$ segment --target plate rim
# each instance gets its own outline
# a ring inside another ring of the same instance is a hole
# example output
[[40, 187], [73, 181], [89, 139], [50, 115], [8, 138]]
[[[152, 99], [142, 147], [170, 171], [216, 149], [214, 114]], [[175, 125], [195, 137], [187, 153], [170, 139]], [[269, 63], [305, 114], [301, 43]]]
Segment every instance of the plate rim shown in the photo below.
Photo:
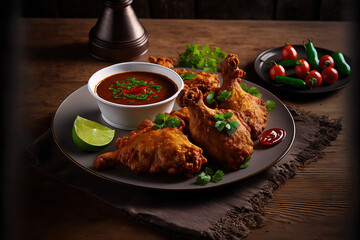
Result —
[[[197, 187], [195, 188], [174, 188], [164, 187], [150, 186], [119, 181], [110, 177], [104, 175], [94, 170], [84, 166], [74, 159], [65, 151], [56, 137], [54, 126], [55, 117], [59, 110], [61, 106], [69, 97], [87, 86], [88, 85], [84, 85], [77, 89], [70, 94], [60, 103], [52, 117], [51, 126], [52, 136], [56, 144], [63, 154], [70, 160], [82, 169], [86, 171], [91, 174], [114, 183], [126, 185], [127, 186], [138, 187], [146, 189], [160, 190], [169, 191], [196, 191], [216, 188], [239, 182], [259, 174], [265, 171], [273, 166], [282, 159], [290, 150], [295, 140], [296, 132], [296, 127], [295, 122], [291, 113], [285, 104], [276, 96], [268, 90], [260, 86], [253, 82], [243, 79], [241, 80], [245, 83], [250, 83], [268, 92], [273, 97], [282, 104], [286, 112], [289, 116], [291, 121], [292, 131], [292, 137], [284, 152], [278, 157], [270, 163], [265, 167], [260, 169], [253, 173], [241, 178], [228, 181], [224, 183], [211, 184]], [[198, 70], [197, 68], [192, 70]], [[197, 177], [195, 175], [193, 178]]]

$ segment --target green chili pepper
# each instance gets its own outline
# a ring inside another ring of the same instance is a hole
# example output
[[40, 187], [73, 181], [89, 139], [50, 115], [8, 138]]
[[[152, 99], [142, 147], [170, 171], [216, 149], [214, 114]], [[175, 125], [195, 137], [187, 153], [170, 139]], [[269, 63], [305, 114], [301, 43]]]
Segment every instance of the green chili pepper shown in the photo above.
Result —
[[308, 60], [309, 64], [312, 69], [318, 69], [319, 67], [319, 60], [317, 51], [314, 46], [312, 42], [310, 41], [303, 46], [305, 47], [308, 58]]
[[293, 67], [295, 66], [297, 61], [299, 60], [297, 59], [293, 59], [289, 60], [283, 60], [277, 63], [277, 64], [281, 65], [285, 68], [289, 67]]
[[301, 89], [302, 88], [306, 88], [306, 84], [304, 80], [297, 78], [289, 77], [285, 76], [277, 75], [274, 81], [277, 83], [281, 83], [292, 87], [295, 88]]
[[344, 74], [345, 75], [349, 75], [351, 72], [351, 68], [349, 64], [346, 61], [342, 53], [338, 52], [335, 52], [331, 55], [334, 60], [336, 68], [340, 71], [340, 73]]

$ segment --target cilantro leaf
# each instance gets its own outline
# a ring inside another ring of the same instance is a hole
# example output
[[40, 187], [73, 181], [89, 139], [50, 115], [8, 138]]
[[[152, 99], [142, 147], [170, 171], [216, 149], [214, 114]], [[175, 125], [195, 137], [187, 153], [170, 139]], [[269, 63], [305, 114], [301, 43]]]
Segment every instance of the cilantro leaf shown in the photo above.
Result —
[[223, 171], [222, 170], [218, 170], [214, 173], [213, 169], [208, 167], [206, 167], [204, 171], [201, 172], [198, 176], [196, 180], [196, 184], [204, 186], [210, 182], [216, 183], [222, 180], [224, 175]]
[[212, 176], [213, 174], [213, 169], [212, 169], [208, 167], [206, 167], [204, 171], [205, 173], [206, 174]]
[[170, 116], [169, 114], [159, 113], [155, 116], [155, 118], [154, 123], [159, 124], [165, 123], [166, 121]]
[[214, 126], [221, 132], [224, 128], [225, 127], [225, 123], [222, 121], [217, 121]]
[[256, 96], [260, 98], [262, 97], [262, 94], [260, 93], [256, 87], [252, 87], [248, 88], [248, 93], [252, 95]]
[[165, 122], [165, 126], [168, 127], [172, 127], [172, 128], [176, 127], [180, 125], [180, 123], [179, 119], [175, 118], [170, 118]]
[[211, 105], [215, 103], [217, 101], [214, 99], [215, 95], [214, 91], [210, 91], [206, 97], [206, 100], [209, 105]]
[[228, 112], [224, 114], [223, 117], [225, 118], [229, 118], [234, 115], [233, 114], [232, 112]]
[[240, 164], [240, 169], [244, 169], [248, 167], [248, 162], [249, 162], [251, 158], [251, 154], [241, 166]]
[[267, 100], [266, 103], [266, 107], [268, 111], [271, 111], [275, 109], [275, 105], [276, 105], [274, 101], [272, 100]]
[[229, 122], [230, 128], [226, 129], [226, 131], [229, 136], [233, 134], [237, 129], [240, 125], [237, 121], [233, 120]]
[[198, 176], [197, 181], [196, 179], [196, 184], [203, 186], [210, 182], [211, 180], [211, 176], [206, 174], [204, 173], [206, 172], [201, 172]]
[[221, 102], [225, 101], [230, 98], [230, 97], [232, 93], [232, 92], [225, 90], [223, 91], [217, 96], [217, 100]]
[[152, 128], [152, 129], [157, 130], [158, 129], [162, 129], [163, 128], [163, 124], [159, 124], [161, 125], [158, 124], [157, 125], [153, 125]]
[[180, 76], [183, 80], [187, 80], [194, 79], [197, 75], [198, 74], [193, 74], [189, 72], [187, 72], [183, 74], [180, 74]]
[[179, 67], [186, 67], [193, 68], [202, 69], [206, 71], [212, 71], [217, 72], [217, 64], [220, 64], [227, 55], [227, 53], [221, 51], [219, 47], [216, 47], [214, 52], [207, 43], [201, 50], [199, 44], [191, 44], [186, 46], [185, 52], [179, 54]]
[[233, 114], [232, 112], [228, 112], [224, 114], [216, 114], [214, 117], [216, 121], [214, 125], [214, 127], [218, 129], [220, 132], [225, 128], [226, 130], [226, 132], [229, 136], [233, 134], [237, 129], [240, 125], [237, 121], [233, 120], [229, 120], [230, 117], [234, 115]]
[[[262, 94], [260, 93], [256, 87], [252, 87], [248, 88], [248, 86], [244, 83], [240, 83], [240, 85], [244, 91], [248, 93], [257, 97], [262, 98]], [[266, 103], [266, 107], [268, 111], [271, 111], [275, 109], [275, 105], [276, 105], [274, 101], [272, 100], [267, 100]]]
[[214, 174], [211, 179], [211, 183], [212, 182], [216, 183], [222, 180], [224, 175], [223, 171], [221, 170], [217, 170]]
[[171, 128], [177, 127], [181, 124], [180, 123], [179, 119], [175, 118], [170, 118], [170, 116], [169, 114], [159, 113], [155, 116], [155, 120], [153, 122], [156, 124], [152, 126], [152, 129], [156, 130], [168, 127], [173, 127]]

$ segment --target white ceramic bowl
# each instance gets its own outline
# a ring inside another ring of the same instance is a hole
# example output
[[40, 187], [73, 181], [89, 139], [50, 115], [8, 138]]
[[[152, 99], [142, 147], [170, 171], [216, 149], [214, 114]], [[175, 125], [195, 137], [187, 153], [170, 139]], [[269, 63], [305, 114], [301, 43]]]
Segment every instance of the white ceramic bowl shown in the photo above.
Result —
[[[153, 120], [158, 113], [171, 112], [173, 108], [176, 98], [181, 90], [184, 86], [183, 80], [177, 73], [170, 69], [157, 64], [141, 62], [127, 62], [112, 65], [98, 71], [91, 76], [88, 82], [88, 89], [90, 93], [96, 100], [104, 120], [109, 124], [114, 127], [127, 130], [133, 130], [145, 119]], [[145, 105], [124, 105], [110, 102], [99, 97], [96, 92], [96, 87], [100, 81], [111, 75], [123, 72], [127, 72], [130, 71], [139, 71], [156, 73], [168, 77], [176, 84], [178, 89], [176, 93], [169, 98], [159, 102]]]

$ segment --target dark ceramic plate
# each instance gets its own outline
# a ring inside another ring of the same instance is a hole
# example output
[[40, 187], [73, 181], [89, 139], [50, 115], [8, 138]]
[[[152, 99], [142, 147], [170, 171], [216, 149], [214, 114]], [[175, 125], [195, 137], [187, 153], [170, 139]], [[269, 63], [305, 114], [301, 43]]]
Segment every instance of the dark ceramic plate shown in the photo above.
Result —
[[[344, 76], [340, 75], [338, 80], [334, 84], [328, 85], [322, 85], [319, 87], [311, 89], [296, 89], [280, 84], [275, 83], [269, 76], [269, 71], [272, 66], [262, 61], [266, 61], [273, 60], [277, 62], [281, 61], [281, 51], [283, 47], [278, 47], [276, 48], [269, 49], [259, 54], [256, 58], [254, 62], [254, 67], [257, 74], [262, 80], [262, 81], [273, 89], [274, 89], [289, 93], [302, 94], [300, 95], [317, 94], [326, 93], [341, 89], [346, 86], [350, 83], [350, 76]], [[305, 48], [301, 45], [292, 45], [297, 50], [298, 54], [298, 59], [307, 59]], [[321, 48], [316, 48], [319, 58], [326, 54], [331, 55], [333, 52], [329, 50]], [[294, 68], [286, 68], [286, 76], [297, 77]], [[347, 56], [344, 56], [348, 64], [352, 63]]]
[[[255, 86], [263, 95], [263, 99], [276, 101], [276, 109], [268, 113], [268, 124], [267, 129], [278, 127], [284, 129], [287, 133], [286, 138], [276, 146], [268, 148], [263, 148], [259, 146], [257, 141], [254, 142], [254, 152], [250, 161], [248, 168], [235, 171], [230, 171], [226, 172], [223, 180], [217, 183], [212, 183], [202, 186], [195, 184], [196, 177], [191, 178], [187, 178], [183, 176], [176, 176], [164, 174], [155, 176], [147, 175], [136, 175], [126, 167], [119, 167], [105, 171], [96, 171], [92, 165], [93, 162], [99, 154], [110, 151], [114, 151], [114, 143], [112, 143], [100, 152], [94, 153], [83, 152], [76, 147], [72, 140], [71, 132], [73, 123], [77, 115], [100, 123], [110, 127], [102, 118], [99, 110], [94, 98], [90, 94], [86, 86], [81, 87], [66, 98], [58, 108], [53, 118], [52, 127], [53, 136], [57, 144], [62, 151], [69, 159], [82, 168], [90, 173], [102, 178], [115, 182], [148, 188], [168, 190], [192, 190], [218, 187], [227, 184], [245, 179], [257, 174], [267, 169], [283, 158], [292, 146], [295, 136], [295, 127], [293, 119], [289, 111], [281, 101], [267, 90], [250, 82], [244, 80], [248, 87]], [[122, 136], [128, 135], [130, 131], [116, 129], [115, 139]], [[176, 104], [175, 108], [179, 108]]]

